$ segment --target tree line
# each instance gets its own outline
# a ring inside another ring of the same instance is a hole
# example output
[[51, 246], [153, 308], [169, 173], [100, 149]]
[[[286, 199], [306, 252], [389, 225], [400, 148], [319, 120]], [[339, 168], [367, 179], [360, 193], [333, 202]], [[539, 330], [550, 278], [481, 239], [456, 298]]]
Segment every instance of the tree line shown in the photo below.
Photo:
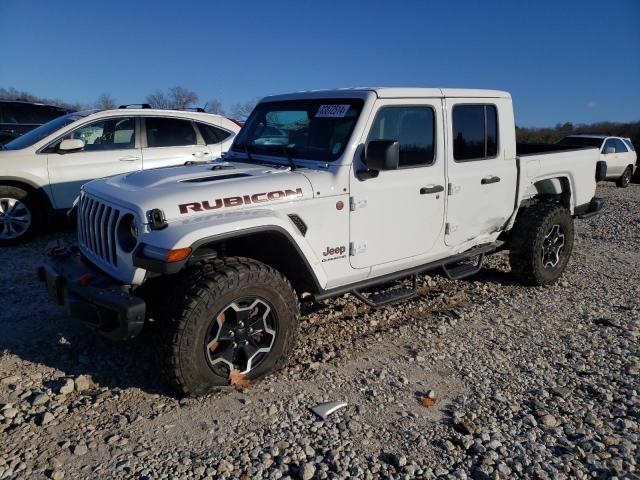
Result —
[[[149, 104], [152, 108], [173, 109], [182, 109], [202, 107], [206, 112], [229, 116], [241, 120], [246, 119], [257, 102], [258, 98], [233, 104], [228, 111], [224, 110], [221, 102], [217, 98], [212, 98], [204, 102], [204, 105], [200, 105], [198, 94], [184, 87], [176, 86], [163, 91], [158, 89], [146, 96], [143, 103]], [[100, 109], [114, 109], [119, 105], [111, 94], [105, 93], [99, 95], [95, 102], [87, 104], [77, 102], [73, 103], [64, 101], [59, 98], [47, 98], [36, 96], [26, 91], [10, 88], [0, 88], [0, 99], [9, 100], [20, 100], [54, 105], [73, 110], [83, 110], [95, 108]]]
[[[580, 133], [587, 134], [607, 134], [630, 138], [635, 146], [640, 146], [640, 121], [627, 123], [603, 122], [575, 125], [569, 122], [546, 128], [530, 128], [516, 127], [516, 134], [518, 143], [541, 143], [545, 144], [554, 143], [567, 135]], [[60, 106], [67, 109], [80, 110], [92, 108], [105, 109], [117, 108], [118, 104], [110, 94], [106, 93], [101, 94], [93, 104], [70, 103], [57, 98], [53, 99], [39, 97], [25, 91], [18, 90], [14, 88], [0, 88], [0, 99], [22, 100], [43, 103]], [[148, 103], [152, 108], [175, 109], [193, 108], [198, 106], [199, 96], [194, 92], [179, 85], [165, 90], [156, 90], [146, 96], [144, 103]], [[251, 112], [258, 100], [257, 98], [244, 102], [233, 104], [227, 112], [218, 99], [212, 98], [204, 102], [202, 106], [206, 112], [229, 116], [241, 120], [245, 120]]]

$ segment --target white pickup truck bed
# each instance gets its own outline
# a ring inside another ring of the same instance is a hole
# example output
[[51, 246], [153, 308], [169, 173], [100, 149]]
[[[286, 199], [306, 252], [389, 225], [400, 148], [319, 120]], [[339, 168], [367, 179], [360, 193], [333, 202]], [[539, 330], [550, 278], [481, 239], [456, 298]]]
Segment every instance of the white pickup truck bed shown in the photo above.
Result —
[[[568, 190], [562, 188], [561, 182], [557, 177], [566, 177], [571, 195], [571, 202], [570, 211], [575, 214], [590, 203], [595, 189], [596, 179], [595, 171], [599, 156], [598, 148], [584, 147], [569, 147], [557, 145], [546, 145], [518, 144], [516, 149], [518, 166], [520, 172], [518, 190], [518, 202], [542, 194], [552, 194], [556, 195]], [[549, 181], [543, 181], [549, 177]]]

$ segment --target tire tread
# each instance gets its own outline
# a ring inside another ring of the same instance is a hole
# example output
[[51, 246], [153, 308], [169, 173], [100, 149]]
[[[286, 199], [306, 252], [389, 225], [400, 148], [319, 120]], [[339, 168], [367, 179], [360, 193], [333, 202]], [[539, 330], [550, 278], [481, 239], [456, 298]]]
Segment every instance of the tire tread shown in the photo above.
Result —
[[280, 283], [286, 286], [286, 292], [280, 292], [284, 298], [294, 320], [294, 326], [283, 332], [286, 336], [283, 354], [276, 363], [275, 370], [283, 368], [297, 340], [297, 325], [299, 317], [299, 304], [293, 288], [287, 278], [274, 268], [252, 259], [243, 257], [226, 257], [211, 260], [189, 268], [175, 277], [174, 282], [178, 286], [167, 299], [167, 307], [154, 332], [157, 359], [165, 375], [172, 387], [186, 395], [200, 395], [212, 390], [216, 386], [196, 381], [193, 372], [195, 365], [185, 365], [179, 354], [180, 345], [194, 336], [190, 330], [194, 328], [199, 308], [212, 305], [220, 295], [236, 288], [242, 284], [255, 283], [272, 285]]

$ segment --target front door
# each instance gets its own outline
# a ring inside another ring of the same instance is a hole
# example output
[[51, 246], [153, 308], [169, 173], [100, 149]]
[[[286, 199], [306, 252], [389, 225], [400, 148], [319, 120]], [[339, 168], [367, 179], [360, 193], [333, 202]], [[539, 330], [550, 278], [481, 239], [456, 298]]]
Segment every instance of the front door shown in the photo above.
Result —
[[[49, 177], [56, 208], [61, 209], [69, 209], [79, 194], [81, 186], [90, 180], [138, 170], [142, 169], [142, 158], [140, 149], [136, 143], [136, 117], [115, 117], [96, 121], [79, 127], [46, 149]], [[82, 139], [86, 145], [81, 151], [64, 153], [56, 148], [63, 139]]]
[[442, 129], [442, 99], [424, 99], [407, 104], [401, 100], [387, 100], [379, 103], [370, 120], [363, 143], [372, 140], [397, 140], [400, 145], [399, 169], [381, 171], [377, 177], [359, 181], [354, 170], [365, 169], [360, 157], [353, 162], [350, 188], [351, 196], [350, 229], [350, 262], [353, 268], [367, 268], [428, 253], [441, 238], [443, 229], [445, 201], [445, 160]]

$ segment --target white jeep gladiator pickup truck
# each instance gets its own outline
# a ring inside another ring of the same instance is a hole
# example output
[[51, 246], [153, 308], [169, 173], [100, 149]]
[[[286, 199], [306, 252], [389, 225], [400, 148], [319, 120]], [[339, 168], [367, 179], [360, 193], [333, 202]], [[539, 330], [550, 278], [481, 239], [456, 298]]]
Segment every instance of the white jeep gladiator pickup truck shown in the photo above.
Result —
[[[557, 280], [567, 265], [574, 241], [574, 218], [597, 214], [604, 202], [594, 197], [596, 182], [607, 174], [597, 148], [549, 146], [516, 147], [511, 95], [501, 91], [422, 88], [365, 88], [310, 92], [267, 97], [257, 105], [223, 159], [199, 164], [130, 173], [90, 182], [83, 187], [78, 207], [78, 247], [50, 246], [39, 274], [53, 296], [73, 315], [114, 339], [134, 338], [151, 319], [159, 358], [171, 383], [185, 394], [196, 395], [227, 383], [231, 372], [239, 372], [254, 380], [282, 366], [295, 343], [300, 299], [319, 300], [348, 293], [373, 307], [414, 295], [417, 274], [438, 268], [454, 280], [478, 272], [485, 255], [508, 248], [512, 274], [528, 285], [547, 285]], [[385, 289], [385, 285], [404, 279], [403, 288]]]

